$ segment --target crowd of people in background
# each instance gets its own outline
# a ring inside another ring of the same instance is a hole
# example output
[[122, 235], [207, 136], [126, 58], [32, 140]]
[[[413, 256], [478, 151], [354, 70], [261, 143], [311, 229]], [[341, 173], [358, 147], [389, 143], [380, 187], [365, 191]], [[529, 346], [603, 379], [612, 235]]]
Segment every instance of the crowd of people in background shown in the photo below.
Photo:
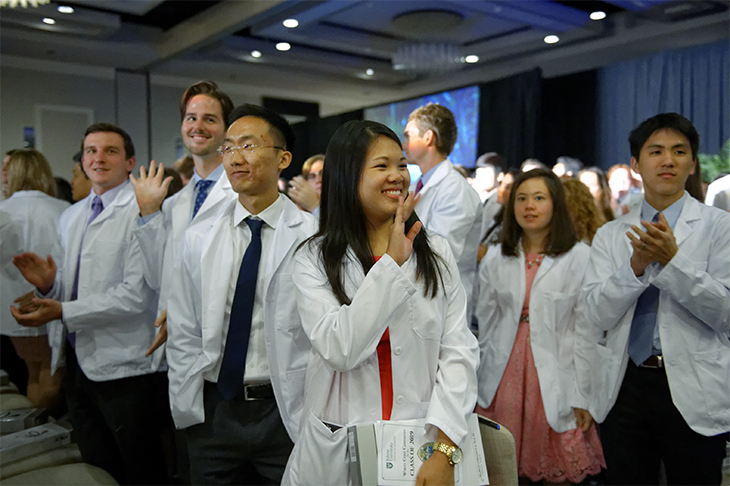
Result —
[[[730, 231], [728, 174], [710, 185], [705, 204], [697, 159], [699, 136], [688, 119], [673, 113], [655, 115], [630, 133], [631, 160], [604, 170], [568, 156], [558, 158], [552, 168], [536, 159], [512, 162], [495, 152], [484, 153], [469, 170], [448, 160], [459, 131], [451, 111], [430, 103], [411, 112], [402, 135], [375, 121], [350, 121], [336, 131], [326, 150], [303, 161], [301, 175], [283, 181], [280, 173], [291, 165], [295, 134], [283, 116], [256, 105], [237, 106], [211, 81], [200, 81], [186, 90], [180, 102], [181, 134], [188, 154], [166, 167], [153, 161], [135, 174], [135, 146], [125, 130], [109, 123], [93, 123], [82, 136], [81, 151], [69, 163], [70, 188], [53, 175], [45, 156], [33, 149], [10, 150], [3, 161], [0, 205], [3, 365], [35, 405], [68, 417], [84, 461], [106, 469], [121, 484], [348, 484], [347, 426], [384, 420], [424, 419], [435, 452], [419, 467], [417, 484], [453, 484], [470, 413], [477, 412], [503, 425], [514, 435], [519, 477], [544, 484], [577, 484], [597, 475], [608, 484], [657, 484], [662, 463], [669, 484], [719, 484], [730, 422]], [[412, 181], [407, 164], [417, 164], [422, 176]]]

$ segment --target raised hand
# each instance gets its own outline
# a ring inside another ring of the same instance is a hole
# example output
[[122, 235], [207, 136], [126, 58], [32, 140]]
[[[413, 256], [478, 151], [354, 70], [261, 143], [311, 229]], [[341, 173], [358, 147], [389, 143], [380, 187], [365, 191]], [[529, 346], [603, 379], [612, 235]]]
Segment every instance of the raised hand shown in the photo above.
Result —
[[154, 324], [159, 330], [155, 337], [151, 346], [146, 353], [144, 357], [149, 357], [155, 351], [163, 344], [167, 341], [167, 333], [166, 316], [167, 312], [165, 308], [160, 314], [156, 320]]
[[637, 276], [642, 275], [646, 267], [651, 263], [656, 262], [664, 266], [675, 256], [678, 250], [675, 236], [664, 215], [660, 213], [657, 223], [653, 223], [642, 221], [643, 231], [636, 225], [631, 226], [634, 233], [627, 232], [627, 235], [631, 241], [633, 252], [631, 259], [631, 266]]
[[320, 199], [315, 190], [302, 176], [295, 176], [289, 183], [290, 188], [288, 192], [289, 197], [304, 210], [310, 213], [320, 205]]
[[163, 180], [164, 172], [164, 164], [161, 163], [157, 169], [154, 160], [150, 162], [149, 173], [144, 166], [140, 167], [140, 175], [138, 180], [131, 173], [129, 177], [134, 187], [135, 194], [140, 211], [141, 216], [147, 216], [160, 210], [163, 202], [168, 193], [168, 189], [173, 177], [168, 177]]
[[413, 210], [415, 203], [414, 198], [410, 197], [404, 202], [403, 198], [399, 196], [399, 203], [389, 237], [388, 246], [386, 253], [400, 266], [408, 259], [412, 251], [413, 241], [421, 229], [422, 224], [419, 220], [413, 225], [407, 234], [405, 234], [405, 225], [404, 214], [410, 214]]
[[46, 260], [31, 251], [14, 256], [13, 262], [23, 276], [28, 282], [36, 287], [41, 293], [45, 295], [52, 289], [56, 275], [57, 267], [53, 259], [49, 254]]

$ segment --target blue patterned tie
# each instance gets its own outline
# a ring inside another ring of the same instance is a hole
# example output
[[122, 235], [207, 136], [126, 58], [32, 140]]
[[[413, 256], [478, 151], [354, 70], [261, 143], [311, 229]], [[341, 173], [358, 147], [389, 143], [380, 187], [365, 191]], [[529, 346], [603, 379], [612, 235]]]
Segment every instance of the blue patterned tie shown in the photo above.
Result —
[[251, 231], [251, 240], [244, 255], [240, 268], [230, 314], [230, 321], [220, 373], [217, 382], [217, 386], [223, 398], [227, 401], [235, 397], [242, 389], [249, 340], [251, 329], [257, 278], [262, 245], [261, 240], [261, 228], [265, 222], [249, 218], [245, 220]]
[[194, 218], [202, 206], [205, 201], [207, 197], [209, 188], [215, 183], [215, 181], [203, 180], [199, 180], [196, 184], [197, 196], [195, 202], [192, 219]]
[[[92, 202], [92, 212], [84, 231], [77, 261], [77, 265], [71, 298], [72, 301], [78, 299], [78, 288], [80, 264], [81, 252], [85, 235], [86, 229], [98, 216], [104, 210], [103, 202], [100, 196], [95, 196]], [[67, 337], [70, 344], [75, 348], [75, 333], [69, 333]]]
[[[652, 285], [648, 286], [638, 299], [633, 318], [630, 331], [628, 351], [630, 357], [637, 366], [642, 364], [653, 354], [653, 341], [658, 307], [659, 289]], [[652, 220], [652, 223], [656, 223], [660, 213], [657, 213]]]

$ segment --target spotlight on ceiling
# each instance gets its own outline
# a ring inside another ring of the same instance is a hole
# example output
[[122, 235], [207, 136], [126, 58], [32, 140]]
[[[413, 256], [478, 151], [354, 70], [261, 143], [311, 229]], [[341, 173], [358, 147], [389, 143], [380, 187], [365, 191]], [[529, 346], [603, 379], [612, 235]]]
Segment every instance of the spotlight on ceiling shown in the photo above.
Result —
[[259, 58], [262, 57], [262, 53], [260, 51], [256, 50], [252, 51], [251, 51], [250, 55], [255, 58]]
[[466, 63], [477, 63], [479, 60], [479, 56], [475, 55], [467, 55], [464, 59]]
[[57, 11], [61, 13], [68, 14], [74, 13], [74, 11], [73, 7], [65, 5], [60, 5], [57, 7]]
[[544, 38], [544, 42], [548, 44], [554, 44], [560, 41], [559, 37], [556, 35], [549, 35]]
[[283, 25], [287, 28], [296, 28], [299, 24], [299, 22], [295, 19], [291, 18], [283, 21]]
[[43, 23], [50, 25], [54, 25], [56, 22], [54, 19], [50, 18], [44, 18], [42, 19]]
[[374, 74], [374, 70], [370, 68], [367, 68], [365, 72], [367, 76], [373, 76]]
[[280, 51], [286, 51], [290, 50], [291, 46], [289, 43], [285, 42], [280, 42], [276, 44], [276, 49]]
[[590, 19], [595, 21], [597, 20], [601, 20], [606, 18], [606, 13], [602, 11], [595, 11], [590, 14]]

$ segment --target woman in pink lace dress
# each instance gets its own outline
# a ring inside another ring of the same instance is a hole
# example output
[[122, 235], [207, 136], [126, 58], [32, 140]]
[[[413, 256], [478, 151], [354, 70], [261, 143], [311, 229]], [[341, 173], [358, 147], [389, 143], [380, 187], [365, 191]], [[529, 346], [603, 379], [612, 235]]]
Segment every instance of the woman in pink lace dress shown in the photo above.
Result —
[[566, 206], [560, 179], [547, 170], [536, 169], [517, 176], [505, 213], [501, 245], [492, 246], [480, 266], [481, 291], [477, 308], [481, 362], [478, 373], [479, 389], [477, 412], [502, 424], [513, 433], [516, 442], [519, 476], [548, 483], [577, 483], [605, 467], [601, 445], [588, 408], [588, 392], [582, 391], [586, 378], [576, 376], [573, 354], [576, 320], [582, 318], [583, 306], [579, 296], [582, 280], [589, 258], [589, 248], [577, 240]]

